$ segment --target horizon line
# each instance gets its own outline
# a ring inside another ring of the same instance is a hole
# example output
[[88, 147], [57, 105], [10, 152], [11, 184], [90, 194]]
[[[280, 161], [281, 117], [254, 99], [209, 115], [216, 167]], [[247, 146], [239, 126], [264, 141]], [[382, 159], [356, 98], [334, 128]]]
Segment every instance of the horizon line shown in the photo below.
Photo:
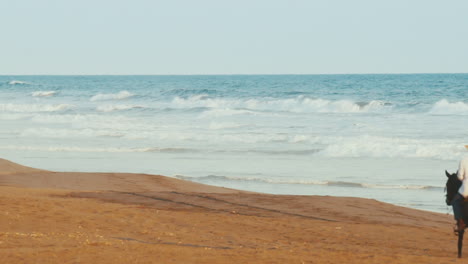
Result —
[[286, 75], [292, 76], [296, 75], [300, 76], [311, 75], [426, 75], [449, 74], [468, 74], [468, 72], [416, 72], [412, 73], [204, 73], [188, 74], [190, 73], [182, 74], [0, 74], [0, 76], [64, 76], [288, 76]]

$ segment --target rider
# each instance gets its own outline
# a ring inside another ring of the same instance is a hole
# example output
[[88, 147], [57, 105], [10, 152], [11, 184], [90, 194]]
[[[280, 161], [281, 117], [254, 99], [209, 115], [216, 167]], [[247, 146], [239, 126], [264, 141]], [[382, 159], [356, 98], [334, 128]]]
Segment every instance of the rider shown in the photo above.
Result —
[[468, 156], [460, 160], [459, 168], [457, 174], [458, 179], [463, 182], [458, 191], [457, 195], [453, 198], [452, 203], [454, 214], [455, 220], [457, 220], [458, 226], [457, 225], [458, 230], [463, 230], [466, 226], [463, 220], [462, 214], [463, 202], [465, 198], [468, 198]]

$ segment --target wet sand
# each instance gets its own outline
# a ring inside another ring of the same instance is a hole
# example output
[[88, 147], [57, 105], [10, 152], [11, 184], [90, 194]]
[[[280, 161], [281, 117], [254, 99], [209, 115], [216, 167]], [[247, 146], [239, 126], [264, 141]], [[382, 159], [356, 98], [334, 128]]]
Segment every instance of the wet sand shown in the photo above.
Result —
[[[457, 263], [456, 238], [452, 231], [453, 216], [401, 207], [368, 199], [324, 196], [270, 195], [209, 186], [156, 175], [119, 173], [86, 173], [54, 172], [30, 168], [0, 159], [0, 263], [255, 263]], [[465, 253], [468, 260], [468, 239]]]

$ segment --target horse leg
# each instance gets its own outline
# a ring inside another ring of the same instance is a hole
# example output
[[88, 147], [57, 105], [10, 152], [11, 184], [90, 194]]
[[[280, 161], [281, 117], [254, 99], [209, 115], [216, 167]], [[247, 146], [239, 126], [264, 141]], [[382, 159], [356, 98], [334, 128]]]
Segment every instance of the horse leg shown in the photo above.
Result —
[[458, 238], [458, 258], [461, 258], [462, 256], [462, 247], [463, 243], [464, 229], [460, 230], [459, 229]]
[[466, 227], [465, 222], [463, 218], [461, 218], [457, 220], [458, 238], [458, 257], [461, 258], [462, 256], [462, 249], [464, 232]]

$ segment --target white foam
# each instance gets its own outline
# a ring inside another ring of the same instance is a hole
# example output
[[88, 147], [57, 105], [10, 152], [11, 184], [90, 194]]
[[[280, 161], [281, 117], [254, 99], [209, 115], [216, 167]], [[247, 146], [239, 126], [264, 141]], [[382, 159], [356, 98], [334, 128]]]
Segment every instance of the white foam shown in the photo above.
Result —
[[245, 177], [227, 176], [223, 176], [213, 175], [198, 177], [190, 177], [178, 175], [177, 174], [176, 178], [193, 181], [208, 181], [217, 180], [240, 181], [249, 181], [269, 183], [276, 184], [290, 184], [313, 185], [327, 185], [329, 181], [297, 180], [286, 180], [269, 178], [253, 177]]
[[206, 118], [210, 119], [216, 117], [232, 116], [237, 115], [260, 115], [261, 113], [256, 112], [248, 110], [238, 109], [232, 109], [226, 108], [228, 109], [212, 109], [205, 111], [201, 114], [200, 113], [199, 118]]
[[144, 106], [134, 105], [101, 105], [96, 108], [97, 111], [104, 112], [109, 112], [127, 110], [136, 109], [140, 109], [145, 108]]
[[155, 124], [142, 121], [142, 120], [119, 115], [111, 116], [95, 114], [62, 114], [58, 115], [50, 114], [37, 114], [30, 119], [36, 124], [45, 124], [70, 125], [76, 129], [86, 129], [103, 130], [126, 131], [130, 129], [137, 131], [153, 131]]
[[209, 129], [216, 130], [228, 129], [239, 128], [245, 127], [247, 125], [231, 122], [211, 122], [209, 125]]
[[13, 85], [29, 85], [30, 83], [22, 81], [15, 80], [11, 80], [13, 81], [8, 82], [8, 84]]
[[290, 142], [293, 143], [301, 143], [305, 142], [310, 141], [310, 137], [306, 135], [295, 135], [291, 138]]
[[95, 114], [64, 114], [60, 115], [46, 114], [40, 114], [42, 115], [37, 115], [32, 118], [32, 121], [36, 123], [66, 124], [71, 123], [78, 124], [83, 124], [88, 125], [91, 123], [100, 123], [105, 124], [110, 122], [114, 123], [120, 121], [120, 118], [116, 117], [106, 117], [101, 115]]
[[428, 190], [433, 189], [438, 190], [444, 188], [439, 186], [419, 185], [394, 185], [382, 184], [360, 183], [354, 182], [332, 181], [309, 180], [289, 179], [264, 178], [262, 177], [246, 177], [224, 176], [213, 175], [198, 177], [191, 177], [176, 175], [176, 178], [192, 181], [198, 181], [207, 182], [220, 180], [229, 181], [243, 181], [250, 182], [248, 181], [276, 184], [308, 185], [321, 185], [339, 187], [367, 188], [376, 189], [398, 189], [421, 190]]
[[73, 105], [65, 104], [0, 104], [0, 112], [20, 112], [24, 113], [43, 112], [56, 112], [65, 111], [73, 108], [74, 106]]
[[439, 189], [443, 189], [444, 188], [439, 186], [419, 185], [393, 185], [377, 184], [361, 183], [362, 187], [366, 188], [385, 189], [400, 189], [419, 190]]
[[47, 97], [52, 96], [58, 93], [55, 91], [35, 91], [37, 92], [32, 92], [31, 95], [35, 97]]
[[98, 130], [86, 128], [87, 129], [77, 129], [55, 128], [46, 128], [43, 127], [39, 128], [29, 128], [20, 133], [20, 137], [43, 138], [81, 138], [110, 137], [121, 137], [125, 135], [121, 132], [113, 130]]
[[434, 104], [434, 105], [429, 112], [430, 114], [437, 115], [468, 115], [468, 104], [459, 101], [459, 102], [450, 103], [447, 99], [442, 99]]
[[[247, 111], [276, 112], [311, 113], [361, 113], [373, 111], [380, 111], [390, 106], [383, 101], [375, 100], [366, 103], [360, 103], [349, 100], [339, 100], [333, 101], [331, 100], [311, 98], [303, 96], [299, 96], [295, 98], [283, 99], [266, 98], [264, 99], [240, 99], [218, 98], [210, 98], [205, 95], [198, 95], [187, 98], [175, 97], [172, 102], [171, 107], [176, 108], [207, 108], [220, 111], [224, 111], [227, 116], [231, 110], [231, 114], [238, 114], [240, 110]], [[247, 114], [252, 112], [243, 112]]]
[[135, 95], [127, 91], [121, 91], [115, 94], [102, 94], [100, 93], [91, 97], [90, 101], [95, 101], [114, 100], [122, 100], [133, 96]]
[[50, 97], [56, 94], [58, 92], [54, 91], [34, 91], [36, 92], [32, 92], [32, 96], [35, 97]]
[[319, 155], [327, 157], [362, 157], [385, 158], [422, 158], [446, 160], [455, 160], [464, 155], [466, 151], [459, 141], [428, 139], [416, 139], [378, 136], [359, 136], [357, 137], [339, 137], [319, 138], [317, 141], [325, 145], [324, 150], [319, 152]]
[[54, 152], [67, 152], [90, 153], [128, 153], [151, 152], [183, 152], [190, 151], [190, 149], [178, 148], [170, 148], [148, 147], [133, 148], [129, 147], [99, 147], [65, 146], [32, 146], [10, 145], [0, 145], [0, 150], [28, 151]]
[[102, 148], [88, 147], [66, 146], [56, 146], [58, 147], [50, 146], [25, 146], [7, 145], [5, 146], [0, 146], [0, 150], [9, 150], [30, 151], [34, 151], [57, 152], [78, 152], [101, 153], [105, 152], [112, 153], [122, 153], [143, 152], [149, 152], [153, 150], [153, 148], [135, 148], [113, 147]]
[[7, 114], [0, 114], [0, 120], [18, 120], [26, 118], [30, 116], [30, 115], [22, 113], [11, 113]]

